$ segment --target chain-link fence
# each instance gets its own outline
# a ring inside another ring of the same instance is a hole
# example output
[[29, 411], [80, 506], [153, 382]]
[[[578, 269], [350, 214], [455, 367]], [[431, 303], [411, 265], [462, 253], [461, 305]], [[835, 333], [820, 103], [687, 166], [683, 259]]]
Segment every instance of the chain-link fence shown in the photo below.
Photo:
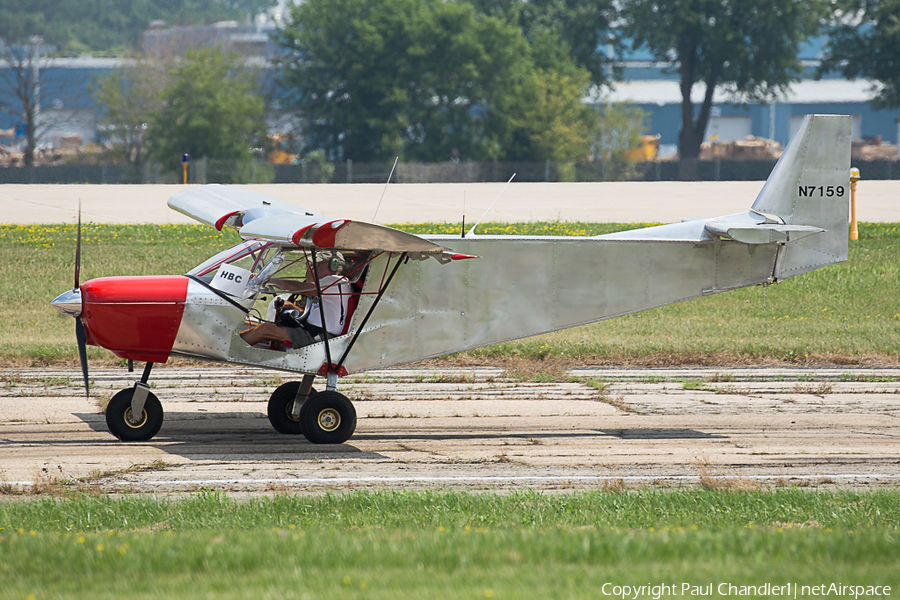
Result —
[[[517, 182], [545, 182], [568, 181], [587, 182], [610, 181], [760, 181], [766, 179], [775, 164], [774, 160], [717, 159], [706, 161], [660, 161], [620, 164], [613, 164], [602, 161], [562, 164], [547, 162], [478, 162], [398, 163], [391, 181], [403, 183], [505, 182], [515, 173]], [[349, 161], [336, 163], [303, 161], [290, 165], [277, 165], [257, 160], [224, 160], [203, 158], [189, 163], [188, 182], [193, 184], [214, 183], [385, 183], [391, 171], [392, 163], [360, 163]], [[129, 184], [182, 183], [183, 177], [180, 163], [176, 170], [167, 170], [156, 164], [145, 164], [140, 168], [117, 164], [0, 168], [0, 183], [66, 183]], [[875, 160], [871, 161], [853, 161], [853, 166], [860, 168], [863, 179], [900, 179], [900, 161]]]

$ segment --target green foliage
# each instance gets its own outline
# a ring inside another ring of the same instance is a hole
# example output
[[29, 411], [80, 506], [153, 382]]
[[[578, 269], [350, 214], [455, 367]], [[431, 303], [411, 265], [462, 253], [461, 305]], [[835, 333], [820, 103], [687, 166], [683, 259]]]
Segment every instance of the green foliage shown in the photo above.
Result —
[[639, 146], [648, 116], [643, 110], [636, 106], [625, 104], [606, 104], [602, 107], [600, 116], [596, 121], [593, 134], [592, 154], [603, 161], [607, 168], [607, 181], [622, 181], [631, 179], [637, 176], [636, 162], [629, 157], [629, 152]]
[[526, 136], [527, 141], [523, 147], [509, 150], [518, 154], [515, 158], [523, 160], [549, 160], [558, 164], [559, 180], [574, 181], [574, 163], [585, 158], [590, 152], [590, 135], [597, 115], [591, 107], [581, 102], [587, 89], [588, 81], [587, 71], [569, 75], [554, 71], [536, 70], [531, 79], [529, 93], [524, 98], [517, 130]]
[[328, 161], [323, 150], [316, 150], [307, 154], [303, 160], [307, 168], [307, 181], [313, 183], [326, 183], [330, 181], [334, 173], [335, 168], [334, 164]]
[[428, 0], [311, 0], [294, 7], [277, 40], [288, 56], [283, 63], [282, 82], [295, 92], [297, 106], [306, 122], [307, 147], [324, 150], [333, 158], [372, 162], [389, 161], [395, 156], [421, 161], [511, 159], [541, 159], [557, 155], [571, 160], [586, 153], [589, 127], [585, 123], [589, 116], [581, 104], [590, 77], [572, 64], [566, 52], [543, 52], [559, 46], [559, 38], [549, 31], [539, 37], [541, 51], [534, 50], [518, 26], [502, 16], [479, 14], [469, 3]]
[[182, 154], [188, 153], [192, 159], [210, 158], [206, 173], [206, 181], [225, 183], [267, 183], [274, 180], [274, 166], [253, 161], [250, 148], [261, 143], [264, 137], [263, 102], [257, 94], [257, 72], [243, 67], [237, 54], [224, 55], [216, 48], [189, 51], [184, 58], [166, 57], [152, 59], [141, 57], [96, 82], [93, 95], [102, 112], [100, 122], [105, 125], [112, 154], [126, 160], [138, 170], [148, 154], [170, 170], [180, 175]]
[[876, 107], [900, 108], [900, 18], [900, 0], [843, 0], [837, 4], [841, 10], [836, 21], [829, 29], [828, 42], [819, 75], [834, 70], [851, 79], [862, 77], [878, 81], [881, 85], [876, 89], [875, 102]]
[[591, 82], [598, 85], [610, 84], [618, 69], [614, 64], [614, 57], [607, 54], [610, 49], [620, 50], [620, 40], [613, 33], [613, 26], [620, 17], [613, 0], [530, 0], [522, 5], [522, 13], [520, 21], [526, 34], [533, 39], [535, 32], [542, 28], [552, 31], [568, 51], [569, 55], [577, 66], [587, 70], [590, 74]]
[[589, 72], [591, 81], [598, 85], [609, 84], [619, 69], [610, 50], [621, 51], [621, 40], [615, 35], [614, 27], [619, 18], [617, 9], [613, 0], [531, 0], [524, 2], [509, 0], [470, 0], [478, 12], [517, 22], [533, 46], [542, 38], [552, 38], [556, 40], [555, 46], [543, 48], [533, 53], [538, 66], [544, 68], [541, 57], [564, 55], [574, 65]]
[[257, 73], [243, 67], [237, 54], [222, 54], [217, 48], [188, 50], [182, 62], [176, 62], [169, 74], [171, 83], [160, 92], [162, 107], [151, 115], [146, 135], [150, 156], [167, 169], [180, 172], [182, 154], [187, 153], [194, 159], [204, 157], [219, 159], [250, 159], [252, 147], [262, 145], [265, 134], [264, 109], [263, 100], [254, 92], [257, 88]]
[[[622, 8], [626, 32], [633, 38], [635, 47], [648, 47], [656, 60], [670, 65], [680, 73], [683, 102], [681, 139], [679, 145], [682, 158], [696, 158], [705, 135], [714, 90], [721, 85], [738, 100], [763, 100], [774, 97], [802, 75], [802, 66], [797, 57], [799, 45], [820, 30], [821, 23], [827, 17], [830, 5], [829, 0], [812, 0], [800, 3], [793, 0], [665, 0], [623, 0]], [[706, 94], [698, 115], [694, 113], [690, 92], [695, 83], [705, 83]]]
[[132, 65], [118, 68], [106, 76], [95, 81], [92, 91], [92, 95], [100, 111], [99, 123], [104, 129], [106, 141], [111, 147], [113, 156], [125, 160], [136, 168], [140, 168], [144, 161], [144, 137], [149, 116], [161, 108], [162, 102], [160, 95], [168, 80], [166, 65], [158, 61], [151, 61], [144, 58], [137, 58]]
[[28, 2], [13, 0], [0, 0], [0, 38], [17, 41], [23, 41], [34, 35], [43, 36], [45, 43], [58, 47], [61, 53], [76, 55], [86, 51], [116, 53], [122, 53], [140, 48], [141, 35], [151, 21], [160, 19], [171, 25], [203, 25], [230, 19], [244, 21], [250, 13], [257, 14], [278, 3], [274, 0], [132, 0], [128, 2], [111, 2], [107, 0], [35, 0]]

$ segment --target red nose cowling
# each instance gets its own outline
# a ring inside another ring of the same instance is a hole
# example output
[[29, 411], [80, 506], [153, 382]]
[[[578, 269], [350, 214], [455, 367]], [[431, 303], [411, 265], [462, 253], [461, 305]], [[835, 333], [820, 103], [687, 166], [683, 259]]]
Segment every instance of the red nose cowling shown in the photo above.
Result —
[[107, 277], [90, 280], [82, 285], [82, 321], [86, 330], [87, 343], [105, 348], [122, 358], [150, 362], [166, 362], [170, 354], [181, 322], [187, 293], [188, 279], [182, 276], [146, 276], [142, 277]]

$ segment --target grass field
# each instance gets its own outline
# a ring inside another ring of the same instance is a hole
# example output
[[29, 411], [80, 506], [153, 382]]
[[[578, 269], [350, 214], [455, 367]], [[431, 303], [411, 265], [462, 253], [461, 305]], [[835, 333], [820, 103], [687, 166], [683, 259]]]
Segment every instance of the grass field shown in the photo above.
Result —
[[201, 492], [177, 503], [144, 497], [47, 499], [0, 505], [0, 597], [9, 598], [596, 598], [612, 594], [612, 586], [650, 586], [636, 597], [653, 597], [652, 586], [674, 585], [679, 597], [712, 585], [712, 595], [721, 595], [719, 586], [797, 585], [801, 588], [815, 585], [890, 586], [893, 597], [900, 588], [900, 494], [893, 490], [862, 493], [781, 489], [751, 492], [677, 489], [589, 492], [561, 496], [519, 491], [506, 495], [466, 492], [362, 492], [316, 496], [277, 496], [238, 502], [216, 492]]
[[[712, 365], [773, 364], [896, 365], [900, 359], [900, 224], [862, 224], [859, 241], [851, 242], [849, 261], [770, 286], [746, 288], [547, 335], [471, 351], [467, 356], [481, 361], [509, 358], [572, 360], [588, 364], [647, 365]], [[0, 231], [0, 361], [7, 365], [30, 366], [76, 362], [73, 323], [52, 310], [48, 301], [72, 285], [74, 274], [75, 226], [3, 225]], [[236, 233], [222, 233], [200, 225], [85, 225], [81, 280], [104, 275], [182, 274], [220, 249], [237, 242]], [[595, 235], [648, 224], [551, 223], [490, 224], [479, 226], [482, 233]], [[412, 232], [455, 233], [456, 225], [402, 224], [394, 226]], [[92, 361], [116, 362], [109, 352], [91, 347], [88, 352]]]

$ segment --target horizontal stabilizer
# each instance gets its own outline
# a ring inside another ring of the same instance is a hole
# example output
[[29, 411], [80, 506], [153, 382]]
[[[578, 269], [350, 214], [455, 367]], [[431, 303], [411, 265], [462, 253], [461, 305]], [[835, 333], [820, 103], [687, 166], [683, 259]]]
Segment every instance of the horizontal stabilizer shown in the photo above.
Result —
[[705, 222], [705, 229], [711, 234], [747, 244], [789, 243], [808, 236], [824, 232], [825, 230], [819, 227], [799, 225], [788, 225], [765, 223], [750, 225], [746, 223], [735, 223], [716, 221]]

